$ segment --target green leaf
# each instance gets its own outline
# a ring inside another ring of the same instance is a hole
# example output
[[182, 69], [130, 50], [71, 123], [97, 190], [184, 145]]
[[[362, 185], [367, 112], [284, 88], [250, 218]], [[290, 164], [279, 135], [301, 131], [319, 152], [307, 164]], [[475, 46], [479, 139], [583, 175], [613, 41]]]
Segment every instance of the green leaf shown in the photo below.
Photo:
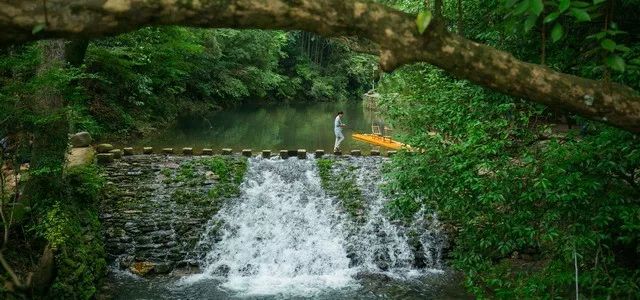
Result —
[[625, 61], [618, 55], [611, 55], [606, 58], [606, 64], [613, 70], [621, 72], [624, 72], [625, 68]]
[[430, 23], [432, 19], [432, 15], [430, 11], [423, 11], [418, 14], [416, 21], [417, 28], [420, 34], [422, 34], [428, 26]]
[[44, 23], [40, 23], [40, 24], [35, 25], [32, 30], [32, 34], [34, 35], [45, 29], [46, 25]]
[[537, 16], [539, 16], [542, 12], [544, 8], [544, 5], [542, 0], [531, 0], [530, 3], [530, 11]]
[[606, 0], [593, 0], [593, 4], [595, 5], [599, 5], [598, 4], [606, 2]]
[[591, 4], [587, 2], [581, 1], [574, 1], [571, 3], [572, 7], [579, 8], [585, 8], [591, 6]]
[[615, 50], [616, 46], [616, 42], [610, 39], [603, 39], [600, 43], [600, 44], [604, 50], [611, 51], [611, 52]]
[[525, 21], [524, 24], [524, 30], [527, 31], [531, 30], [535, 25], [537, 20], [537, 16], [535, 15], [529, 15]]
[[620, 51], [626, 53], [631, 51], [631, 49], [623, 45], [616, 45], [615, 49], [618, 51]]
[[556, 42], [562, 38], [564, 34], [564, 30], [562, 25], [558, 23], [556, 23], [551, 32], [551, 37], [553, 42]]
[[520, 2], [513, 13], [516, 15], [519, 15], [527, 11], [530, 5], [530, 1], [528, 0], [522, 0], [524, 1]]
[[560, 0], [558, 7], [558, 11], [561, 13], [565, 12], [570, 6], [570, 0]]
[[552, 12], [545, 17], [544, 22], [544, 23], [548, 23], [552, 22], [558, 18], [560, 14], [559, 12]]
[[590, 21], [591, 19], [588, 13], [583, 9], [576, 8], [572, 8], [571, 11], [572, 14], [579, 22]]

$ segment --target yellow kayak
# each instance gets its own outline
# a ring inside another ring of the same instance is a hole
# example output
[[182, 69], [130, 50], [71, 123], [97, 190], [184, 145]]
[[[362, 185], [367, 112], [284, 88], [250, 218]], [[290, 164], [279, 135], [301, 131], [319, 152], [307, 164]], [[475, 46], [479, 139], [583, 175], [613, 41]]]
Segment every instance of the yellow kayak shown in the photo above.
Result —
[[374, 134], [365, 134], [355, 133], [351, 135], [354, 139], [365, 142], [371, 144], [387, 148], [395, 150], [398, 150], [402, 148], [410, 148], [410, 146], [400, 142], [393, 140], [389, 137], [385, 137], [380, 135]]

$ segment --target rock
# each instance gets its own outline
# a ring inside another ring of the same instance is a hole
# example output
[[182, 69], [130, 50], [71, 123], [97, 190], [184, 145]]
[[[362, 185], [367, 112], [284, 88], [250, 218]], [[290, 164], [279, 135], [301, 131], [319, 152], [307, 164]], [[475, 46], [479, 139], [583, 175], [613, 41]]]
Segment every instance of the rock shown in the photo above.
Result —
[[351, 156], [359, 156], [357, 157], [361, 156], [361, 150], [351, 150]]
[[304, 149], [298, 149], [297, 152], [297, 157], [300, 159], [306, 159], [307, 155], [307, 151]]
[[154, 263], [146, 261], [142, 261], [144, 262], [136, 262], [131, 265], [129, 269], [133, 273], [140, 276], [143, 276], [147, 274], [153, 270], [155, 265]]
[[371, 150], [370, 152], [370, 156], [380, 156], [380, 151], [378, 150]]
[[393, 155], [397, 154], [397, 151], [388, 151], [387, 154], [388, 157], [392, 157]]
[[111, 153], [112, 153], [114, 159], [118, 159], [122, 158], [123, 153], [122, 150], [118, 149], [114, 149], [108, 152]]
[[222, 155], [231, 155], [232, 153], [232, 149], [230, 148], [223, 148], [222, 151]]
[[193, 155], [193, 148], [189, 147], [186, 147], [182, 149], [182, 154], [185, 155]]
[[87, 132], [79, 132], [71, 136], [70, 141], [71, 145], [75, 148], [86, 147], [90, 146], [90, 145], [92, 141], [91, 135]]
[[220, 177], [218, 175], [211, 171], [207, 171], [206, 173], [205, 171], [205, 177], [210, 180], [219, 180]]
[[143, 150], [143, 154], [152, 154], [153, 152], [153, 147], [144, 147]]
[[252, 150], [250, 149], [243, 149], [242, 151], [242, 155], [246, 157], [251, 157], [252, 155]]
[[167, 262], [161, 262], [163, 263], [159, 263], [155, 264], [154, 269], [153, 269], [156, 274], [165, 274], [169, 273], [173, 269], [172, 264], [173, 263]]
[[131, 147], [127, 147], [123, 148], [123, 154], [127, 156], [135, 154], [134, 153], [134, 149]]
[[174, 154], [174, 152], [173, 148], [163, 148], [162, 151], [163, 154]]
[[108, 164], [113, 162], [114, 158], [114, 157], [113, 153], [98, 153], [96, 156], [97, 163], [100, 164]]
[[325, 152], [324, 150], [320, 149], [319, 149], [315, 151], [315, 158], [322, 158], [320, 157], [324, 156]]
[[213, 155], [213, 150], [209, 148], [206, 148], [202, 149], [202, 155]]
[[289, 156], [288, 151], [286, 150], [280, 150], [280, 157], [283, 159], [287, 159]]
[[271, 150], [262, 150], [262, 157], [265, 158], [270, 158], [271, 154]]
[[113, 145], [109, 144], [98, 144], [96, 148], [96, 152], [101, 153], [107, 153], [112, 150], [114, 149]]

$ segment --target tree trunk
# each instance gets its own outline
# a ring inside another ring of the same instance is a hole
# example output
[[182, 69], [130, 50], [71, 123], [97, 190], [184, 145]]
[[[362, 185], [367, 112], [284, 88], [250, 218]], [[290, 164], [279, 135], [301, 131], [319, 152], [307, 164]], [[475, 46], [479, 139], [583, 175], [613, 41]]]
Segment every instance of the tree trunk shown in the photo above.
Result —
[[[46, 207], [62, 197], [62, 173], [67, 145], [68, 123], [65, 108], [65, 102], [59, 91], [51, 83], [40, 88], [34, 96], [29, 108], [38, 120], [32, 129], [33, 137], [30, 166], [31, 175], [25, 188], [24, 198], [35, 208]], [[37, 71], [38, 75], [43, 75], [53, 70], [64, 66], [65, 44], [63, 40], [50, 40], [41, 42], [42, 56], [42, 61]]]
[[[0, 0], [0, 44], [53, 37], [85, 38], [116, 34], [151, 25], [181, 25], [217, 28], [246, 28], [304, 30], [328, 37], [356, 35], [371, 40], [380, 46], [380, 63], [383, 70], [390, 71], [404, 64], [416, 62], [425, 62], [435, 65], [456, 76], [503, 93], [540, 103], [554, 108], [567, 110], [591, 119], [601, 121], [640, 134], [640, 94], [629, 87], [613, 83], [605, 86], [602, 82], [557, 72], [544, 66], [520, 61], [508, 53], [466, 39], [447, 30], [441, 19], [435, 18], [423, 34], [418, 33], [415, 23], [415, 16], [401, 12], [380, 4], [359, 0], [255, 0], [209, 1], [184, 0], [180, 1], [104, 0], [86, 1], [46, 0], [48, 24], [47, 28], [34, 36], [32, 29], [46, 20], [42, 0]], [[441, 0], [437, 0], [436, 15], [441, 14]]]

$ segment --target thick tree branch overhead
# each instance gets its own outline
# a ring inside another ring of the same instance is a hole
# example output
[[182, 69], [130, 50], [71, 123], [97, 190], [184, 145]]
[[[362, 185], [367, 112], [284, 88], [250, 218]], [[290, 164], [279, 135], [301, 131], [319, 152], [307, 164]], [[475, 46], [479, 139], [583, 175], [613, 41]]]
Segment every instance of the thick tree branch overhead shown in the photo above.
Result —
[[352, 0], [48, 0], [0, 0], [0, 45], [47, 38], [89, 38], [126, 32], [148, 25], [179, 25], [218, 28], [247, 28], [305, 30], [329, 37], [344, 36], [358, 36], [371, 40], [380, 46], [380, 63], [382, 68], [388, 71], [404, 64], [421, 61], [435, 65], [454, 75], [507, 94], [523, 98], [553, 107], [567, 110], [591, 119], [602, 121], [636, 133], [640, 133], [640, 94], [629, 87], [592, 80], [557, 72], [542, 66], [519, 61], [508, 53], [469, 40], [450, 32], [436, 22], [432, 23], [422, 35], [418, 33], [413, 16], [376, 3]]

